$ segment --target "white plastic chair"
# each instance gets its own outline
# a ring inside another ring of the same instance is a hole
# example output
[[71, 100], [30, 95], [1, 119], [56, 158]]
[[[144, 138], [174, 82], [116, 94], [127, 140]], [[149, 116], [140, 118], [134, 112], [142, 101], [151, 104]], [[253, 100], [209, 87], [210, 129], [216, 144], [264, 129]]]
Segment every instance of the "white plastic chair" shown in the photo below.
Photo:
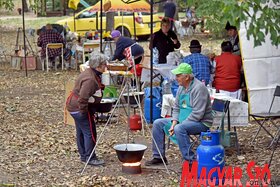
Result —
[[99, 48], [100, 46], [100, 44], [98, 43], [84, 43], [83, 46], [83, 63], [85, 63], [85, 54], [89, 52], [92, 52], [95, 48]]
[[[48, 63], [49, 59], [48, 54], [48, 49], [57, 49], [61, 48], [61, 52], [62, 66], [62, 70], [64, 69], [64, 65], [63, 52], [63, 43], [49, 43], [48, 45], [47, 43], [46, 50], [46, 58], [47, 72], [49, 71], [49, 63], [48, 65], [49, 61]], [[44, 64], [42, 64], [42, 70], [44, 70]], [[55, 71], [56, 69], [56, 64], [55, 66]]]

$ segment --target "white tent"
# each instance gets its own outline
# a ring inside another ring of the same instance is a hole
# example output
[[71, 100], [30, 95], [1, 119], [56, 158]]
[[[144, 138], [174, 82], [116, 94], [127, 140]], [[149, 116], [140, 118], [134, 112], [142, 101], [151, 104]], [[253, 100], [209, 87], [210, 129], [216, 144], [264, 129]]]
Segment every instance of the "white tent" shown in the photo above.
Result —
[[[276, 85], [280, 85], [280, 45], [274, 47], [271, 43], [270, 36], [268, 35], [266, 36], [265, 41], [261, 46], [254, 47], [254, 42], [252, 36], [249, 41], [246, 36], [246, 29], [244, 24], [241, 24], [239, 34], [240, 39], [241, 51], [243, 59], [243, 65], [247, 86], [248, 91], [249, 107], [250, 113], [268, 112], [273, 95]], [[279, 112], [280, 108], [280, 99], [274, 101], [274, 107], [272, 108], [272, 112]]]

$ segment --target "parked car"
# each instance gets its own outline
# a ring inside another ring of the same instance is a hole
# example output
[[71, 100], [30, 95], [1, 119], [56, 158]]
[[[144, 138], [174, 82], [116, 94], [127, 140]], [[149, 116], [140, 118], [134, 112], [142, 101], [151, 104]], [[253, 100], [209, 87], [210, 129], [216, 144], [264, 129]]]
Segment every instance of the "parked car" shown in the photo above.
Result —
[[[115, 18], [114, 28], [122, 32], [123, 29], [123, 35], [129, 37], [134, 36], [134, 31], [133, 14], [135, 14], [135, 19], [136, 35], [138, 39], [143, 40], [147, 40], [150, 35], [150, 29], [151, 25], [150, 18], [150, 13], [142, 12], [115, 12], [114, 20]], [[75, 23], [76, 31], [80, 36], [84, 36], [86, 32], [90, 31], [95, 31], [97, 27], [100, 30], [100, 12], [98, 12], [98, 18], [97, 20], [96, 12], [92, 12], [89, 7], [75, 15]], [[69, 27], [70, 31], [74, 32], [74, 17], [71, 17], [55, 22], [62, 25], [66, 25]], [[153, 24], [153, 31], [155, 32], [160, 29], [160, 19], [157, 13], [154, 13], [153, 16], [154, 23]], [[103, 13], [102, 21], [103, 25], [103, 31], [106, 27], [106, 15], [107, 14]]]

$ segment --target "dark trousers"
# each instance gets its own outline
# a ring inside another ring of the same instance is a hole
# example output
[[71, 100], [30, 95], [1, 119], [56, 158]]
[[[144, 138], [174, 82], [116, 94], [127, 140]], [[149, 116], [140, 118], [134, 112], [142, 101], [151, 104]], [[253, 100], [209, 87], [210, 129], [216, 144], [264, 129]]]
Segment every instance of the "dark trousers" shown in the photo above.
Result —
[[[91, 124], [90, 126], [89, 118], [88, 114], [84, 114], [79, 113], [75, 114], [71, 114], [71, 116], [74, 118], [76, 127], [76, 140], [78, 148], [78, 153], [79, 151], [81, 161], [86, 161], [89, 157], [95, 145], [96, 139], [96, 128], [94, 120], [91, 114], [90, 116]], [[96, 158], [96, 154], [94, 152], [91, 159], [92, 159]]]

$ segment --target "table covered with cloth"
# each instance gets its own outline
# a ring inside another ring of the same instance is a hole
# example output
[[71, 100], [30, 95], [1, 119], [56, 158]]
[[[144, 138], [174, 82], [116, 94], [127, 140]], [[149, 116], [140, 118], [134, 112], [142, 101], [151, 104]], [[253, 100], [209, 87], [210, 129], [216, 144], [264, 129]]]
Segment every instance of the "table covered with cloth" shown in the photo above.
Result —
[[[213, 101], [216, 97], [216, 99], [229, 100], [230, 102], [229, 108], [230, 114], [230, 122], [231, 126], [247, 126], [248, 124], [248, 103], [245, 102], [240, 100], [236, 99], [220, 94], [216, 93], [217, 94], [212, 95], [211, 100]], [[161, 113], [161, 117], [170, 116], [171, 116], [172, 110], [173, 105], [174, 107], [175, 99], [172, 94], [164, 94], [163, 96]], [[214, 115], [213, 123], [216, 127], [220, 125], [221, 118], [221, 114], [218, 113]], [[227, 125], [227, 117], [225, 117], [225, 125]]]

